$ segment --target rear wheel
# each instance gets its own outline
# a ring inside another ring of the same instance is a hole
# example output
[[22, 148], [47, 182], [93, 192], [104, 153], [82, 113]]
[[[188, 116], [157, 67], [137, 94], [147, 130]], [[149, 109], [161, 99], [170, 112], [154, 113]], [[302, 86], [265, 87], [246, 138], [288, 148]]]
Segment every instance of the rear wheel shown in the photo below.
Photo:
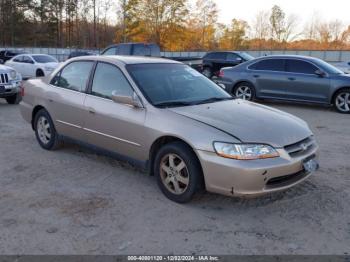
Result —
[[255, 99], [255, 90], [252, 84], [245, 82], [238, 84], [235, 88], [233, 94], [235, 97], [241, 99], [251, 101]]
[[171, 200], [180, 203], [185, 203], [190, 201], [202, 184], [202, 172], [197, 158], [193, 151], [186, 144], [179, 142], [175, 142], [163, 146], [158, 152], [155, 159], [154, 172], [157, 179], [158, 185], [165, 196]]
[[8, 104], [18, 104], [21, 100], [21, 95], [18, 93], [14, 95], [9, 97], [6, 97], [6, 100]]
[[40, 109], [36, 114], [34, 120], [34, 124], [35, 132], [37, 140], [41, 147], [47, 150], [52, 150], [56, 149], [60, 146], [60, 142], [52, 120], [49, 114], [45, 109]]
[[336, 93], [334, 100], [334, 106], [335, 108], [338, 112], [346, 114], [350, 114], [350, 89], [343, 89]]

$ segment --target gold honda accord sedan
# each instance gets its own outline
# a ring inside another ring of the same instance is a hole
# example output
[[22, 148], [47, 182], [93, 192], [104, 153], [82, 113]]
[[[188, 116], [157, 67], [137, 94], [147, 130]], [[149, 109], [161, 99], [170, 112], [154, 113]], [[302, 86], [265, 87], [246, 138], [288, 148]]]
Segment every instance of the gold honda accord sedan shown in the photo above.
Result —
[[72, 59], [63, 64], [48, 77], [30, 80], [24, 83], [22, 92], [23, 99], [20, 105], [22, 116], [31, 124], [41, 148], [49, 150], [55, 149], [65, 140], [69, 140], [145, 168], [156, 177], [160, 189], [169, 199], [181, 203], [189, 202], [196, 192], [201, 189], [230, 196], [254, 196], [289, 188], [303, 181], [318, 168], [317, 157], [318, 146], [307, 124], [299, 118], [275, 109], [254, 103], [233, 98], [220, 87], [190, 67], [178, 62], [159, 58], [116, 56], [92, 56]]

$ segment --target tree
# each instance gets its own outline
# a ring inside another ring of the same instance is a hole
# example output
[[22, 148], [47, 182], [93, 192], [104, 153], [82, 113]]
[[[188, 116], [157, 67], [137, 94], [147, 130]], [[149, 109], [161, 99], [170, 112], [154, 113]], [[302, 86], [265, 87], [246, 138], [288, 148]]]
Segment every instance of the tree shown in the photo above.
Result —
[[201, 30], [201, 46], [203, 50], [211, 49], [215, 47], [215, 39], [216, 27], [218, 16], [218, 10], [217, 6], [215, 2], [211, 0], [197, 0], [196, 5], [196, 10], [195, 15], [198, 25]]
[[247, 37], [247, 32], [249, 28], [249, 26], [247, 22], [243, 20], [235, 19], [231, 20], [231, 25], [224, 30], [224, 33], [220, 40], [220, 48], [228, 50], [237, 50], [246, 49], [247, 47], [246, 43]]
[[270, 16], [271, 36], [272, 39], [274, 39], [279, 42], [282, 42], [282, 38], [284, 33], [285, 33], [285, 14], [281, 8], [278, 6], [276, 5], [272, 7], [271, 15]]

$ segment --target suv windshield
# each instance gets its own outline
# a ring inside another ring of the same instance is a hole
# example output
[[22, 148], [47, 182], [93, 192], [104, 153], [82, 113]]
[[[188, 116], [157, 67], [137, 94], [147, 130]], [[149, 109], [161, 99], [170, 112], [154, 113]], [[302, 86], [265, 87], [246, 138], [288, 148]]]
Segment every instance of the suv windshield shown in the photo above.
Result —
[[43, 63], [58, 62], [56, 59], [50, 56], [44, 55], [33, 55], [32, 58], [38, 63]]
[[191, 105], [205, 103], [210, 103], [232, 99], [232, 97], [213, 82], [195, 70], [188, 66], [181, 64], [136, 64], [127, 66], [128, 71], [148, 101], [154, 105], [160, 107], [171, 107]]

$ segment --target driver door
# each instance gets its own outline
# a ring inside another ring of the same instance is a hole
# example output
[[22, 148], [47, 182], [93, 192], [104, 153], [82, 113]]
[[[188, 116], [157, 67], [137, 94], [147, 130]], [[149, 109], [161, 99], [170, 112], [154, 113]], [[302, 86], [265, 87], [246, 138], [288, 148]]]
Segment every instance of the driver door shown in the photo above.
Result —
[[118, 95], [131, 96], [134, 91], [127, 79], [119, 68], [115, 65], [103, 62], [99, 62], [96, 67], [90, 91], [85, 100], [86, 118], [85, 126], [84, 130], [86, 131], [88, 143], [96, 146], [116, 153], [125, 156], [135, 159], [144, 160], [143, 146], [147, 132], [146, 133], [144, 125], [146, 114], [146, 110], [142, 108], [135, 108], [131, 106], [114, 102], [111, 97], [114, 90]]

